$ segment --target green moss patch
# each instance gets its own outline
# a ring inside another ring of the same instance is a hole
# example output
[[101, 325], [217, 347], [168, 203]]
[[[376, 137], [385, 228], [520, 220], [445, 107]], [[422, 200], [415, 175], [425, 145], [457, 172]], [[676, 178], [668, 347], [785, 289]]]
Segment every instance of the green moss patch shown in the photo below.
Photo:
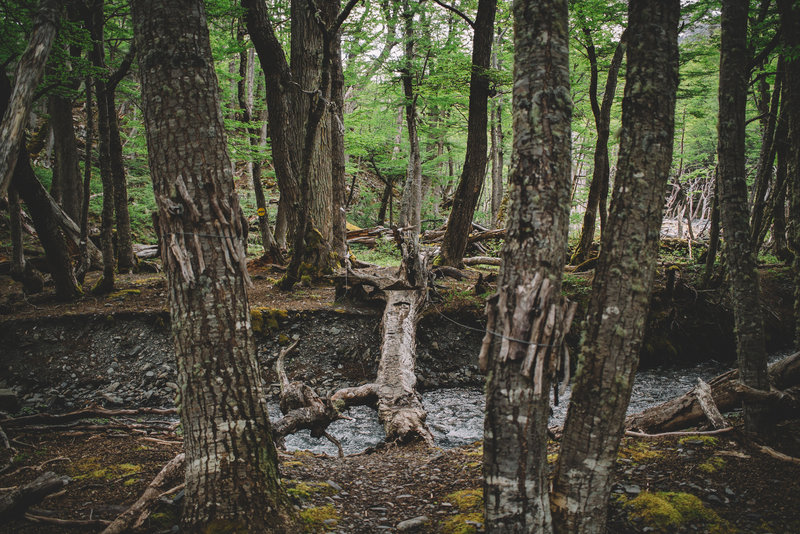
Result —
[[651, 444], [641, 441], [631, 441], [621, 447], [618, 454], [618, 458], [630, 460], [631, 463], [636, 464], [646, 463], [649, 461], [661, 456], [662, 452], [653, 448]]
[[285, 481], [286, 491], [289, 496], [298, 500], [307, 500], [314, 494], [320, 493], [324, 495], [336, 494], [336, 490], [327, 483], [325, 482], [311, 482], [292, 480]]
[[305, 509], [300, 512], [300, 516], [305, 526], [306, 532], [323, 532], [335, 529], [338, 523], [340, 515], [333, 505], [328, 504], [320, 507], [310, 507]]
[[101, 465], [97, 458], [90, 457], [73, 464], [70, 470], [70, 474], [74, 480], [94, 479], [105, 480], [113, 480], [130, 477], [142, 471], [140, 465], [126, 463], [116, 464]]
[[720, 470], [724, 468], [727, 462], [722, 458], [718, 456], [712, 456], [704, 462], [697, 466], [701, 471], [707, 474], [711, 474]]
[[463, 513], [452, 516], [441, 522], [441, 532], [445, 534], [474, 534], [478, 532], [478, 525], [483, 524], [483, 515], [480, 513]]
[[279, 325], [279, 320], [287, 318], [288, 314], [287, 310], [264, 307], [252, 307], [250, 311], [252, 328], [254, 332], [261, 333], [265, 333], [273, 329], [277, 329]]
[[664, 533], [671, 533], [690, 523], [699, 523], [703, 525], [706, 532], [718, 534], [737, 532], [727, 521], [720, 518], [718, 514], [705, 506], [699, 498], [691, 494], [675, 492], [665, 492], [653, 493], [645, 492], [627, 502], [623, 506], [630, 520], [639, 523], [655, 532]]

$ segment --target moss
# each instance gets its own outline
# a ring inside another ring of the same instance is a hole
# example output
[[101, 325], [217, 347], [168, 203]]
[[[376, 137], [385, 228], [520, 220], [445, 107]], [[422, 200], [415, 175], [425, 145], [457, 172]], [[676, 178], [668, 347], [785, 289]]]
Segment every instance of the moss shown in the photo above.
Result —
[[477, 526], [471, 523], [481, 524], [484, 521], [482, 513], [477, 512], [473, 513], [463, 513], [452, 516], [441, 522], [441, 532], [444, 534], [473, 534], [479, 531], [478, 530]]
[[142, 470], [140, 465], [126, 463], [118, 464], [110, 464], [106, 466], [101, 466], [99, 460], [93, 456], [74, 463], [70, 470], [70, 474], [74, 480], [94, 479], [111, 480], [128, 477], [138, 473]]
[[710, 456], [705, 462], [701, 463], [698, 467], [701, 471], [707, 474], [711, 474], [715, 472], [724, 468], [727, 462], [722, 458], [718, 456]]
[[618, 454], [618, 458], [629, 459], [632, 463], [637, 464], [645, 463], [660, 456], [661, 452], [653, 449], [649, 443], [638, 441], [633, 441], [621, 447]]
[[703, 523], [707, 532], [718, 534], [736, 532], [735, 528], [726, 521], [720, 518], [718, 514], [705, 506], [699, 498], [691, 494], [676, 492], [660, 492], [655, 494], [646, 492], [627, 502], [623, 506], [627, 513], [630, 520], [640, 522], [654, 532], [668, 533], [676, 531], [688, 523]]
[[149, 515], [149, 520], [151, 525], [159, 528], [160, 529], [167, 529], [177, 522], [177, 519], [174, 513], [168, 512], [157, 512]]
[[334, 529], [338, 523], [339, 518], [339, 514], [333, 505], [330, 504], [318, 507], [310, 507], [305, 509], [300, 512], [300, 516], [306, 527], [306, 532], [322, 532], [330, 529]]
[[138, 483], [140, 479], [136, 478], [131, 478], [126, 480], [123, 483], [124, 486], [132, 486]]
[[310, 287], [312, 283], [312, 278], [309, 274], [305, 274], [300, 277], [300, 282], [302, 286], [306, 287]]
[[312, 494], [319, 493], [326, 495], [330, 495], [336, 493], [336, 490], [327, 483], [323, 482], [306, 482], [294, 480], [286, 480], [286, 491], [289, 496], [299, 500], [305, 500], [311, 497]]
[[279, 324], [279, 320], [287, 318], [288, 314], [287, 310], [274, 308], [262, 307], [252, 307], [250, 311], [252, 328], [254, 332], [260, 333], [264, 333], [270, 330], [278, 328]]
[[477, 511], [482, 509], [483, 505], [483, 494], [482, 489], [467, 489], [452, 493], [446, 496], [445, 500], [452, 503], [462, 511]]
[[112, 299], [118, 298], [123, 299], [129, 295], [137, 295], [141, 293], [141, 290], [137, 289], [124, 289], [109, 294], [107, 298]]

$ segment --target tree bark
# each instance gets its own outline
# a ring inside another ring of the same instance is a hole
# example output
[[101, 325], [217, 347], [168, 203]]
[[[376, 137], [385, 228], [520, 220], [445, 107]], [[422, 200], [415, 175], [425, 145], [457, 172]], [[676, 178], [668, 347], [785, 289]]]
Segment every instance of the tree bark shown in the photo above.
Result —
[[465, 252], [472, 221], [486, 172], [487, 154], [487, 112], [489, 93], [489, 71], [494, 30], [494, 20], [498, 0], [480, 0], [475, 21], [473, 44], [468, 117], [467, 144], [464, 164], [459, 184], [454, 195], [452, 210], [448, 220], [447, 228], [440, 250], [441, 263], [445, 265], [459, 267]]
[[[789, 219], [787, 224], [788, 236], [787, 246], [794, 255], [793, 266], [795, 293], [794, 311], [795, 319], [795, 347], [800, 347], [800, 95], [797, 90], [800, 83], [800, 57], [794, 52], [791, 57], [786, 56], [785, 67], [785, 82], [787, 90], [782, 104], [786, 110], [786, 123], [788, 131], [786, 157], [786, 168], [789, 181]], [[785, 50], [797, 51], [800, 46], [800, 7], [790, 0], [779, 0], [778, 5], [781, 21], [781, 34]]]
[[401, 70], [401, 79], [403, 91], [406, 124], [409, 141], [409, 158], [404, 186], [401, 201], [399, 224], [404, 227], [411, 226], [418, 235], [421, 230], [422, 174], [419, 138], [417, 128], [417, 111], [416, 100], [417, 96], [414, 91], [414, 82], [413, 61], [415, 56], [414, 23], [415, 8], [411, 7], [409, 0], [403, 0], [404, 35], [405, 43], [404, 64]]
[[[562, 355], [559, 335], [563, 336], [564, 301], [560, 294], [569, 222], [572, 106], [570, 95], [568, 45], [568, 9], [566, 0], [536, 2], [515, 1], [513, 7], [515, 36], [514, 81], [512, 116], [514, 133], [512, 167], [509, 182], [510, 207], [497, 296], [487, 303], [488, 322], [480, 359], [482, 369], [487, 370], [484, 454], [484, 496], [486, 529], [491, 532], [552, 532], [548, 487], [547, 448], [547, 430], [550, 386]], [[543, 322], [551, 326], [542, 333], [537, 325]]]
[[[747, 65], [749, 60], [746, 39], [748, 4], [745, 0], [725, 0], [722, 4], [722, 35], [720, 65], [718, 139], [720, 214], [725, 237], [723, 251], [730, 275], [731, 297], [734, 315], [738, 363], [743, 383], [758, 390], [768, 388], [767, 370], [763, 318], [760, 302], [758, 273], [756, 269], [755, 252], [751, 247], [745, 166], [745, 113], [749, 73]], [[757, 403], [745, 402], [743, 406], [745, 429], [750, 432], [764, 431], [768, 425], [767, 412]]]
[[[103, 271], [102, 278], [92, 290], [102, 293], [113, 291], [116, 266], [113, 242], [114, 212], [114, 183], [111, 174], [110, 131], [110, 119], [106, 99], [107, 92], [104, 74], [94, 76], [94, 82], [98, 113], [97, 133], [98, 137], [98, 162], [103, 189], [103, 196], [101, 218], [101, 249], [103, 257]], [[92, 0], [87, 17], [87, 23], [93, 43], [90, 55], [93, 66], [100, 71], [105, 71], [104, 23], [103, 0]]]
[[623, 101], [620, 152], [609, 221], [603, 235], [602, 249], [594, 279], [573, 391], [565, 425], [561, 451], [556, 468], [552, 502], [556, 533], [605, 533], [605, 523], [614, 467], [638, 360], [655, 270], [666, 182], [672, 161], [676, 93], [678, 78], [678, 53], [677, 40], [680, 6], [678, 0], [645, 0], [629, 3], [626, 83]]
[[165, 3], [152, 0], [133, 1], [134, 33], [139, 60], [150, 167], [162, 235], [162, 258], [168, 281], [172, 329], [176, 350], [180, 401], [186, 457], [186, 502], [183, 519], [186, 531], [211, 530], [253, 532], [294, 532], [293, 514], [280, 485], [276, 450], [271, 435], [260, 369], [256, 359], [245, 285], [249, 282], [244, 245], [245, 221], [234, 189], [203, 2], [183, 0]]
[[11, 181], [15, 166], [18, 160], [19, 149], [22, 144], [36, 88], [42, 77], [48, 56], [57, 31], [57, 25], [60, 17], [61, 3], [57, 0], [41, 0], [36, 17], [33, 22], [33, 30], [27, 48], [17, 64], [13, 89], [0, 124], [0, 137], [3, 141], [0, 145], [0, 197], [4, 197]]
[[131, 47], [120, 65], [110, 76], [106, 84], [105, 97], [105, 104], [107, 111], [109, 133], [108, 134], [111, 182], [113, 186], [113, 208], [116, 226], [116, 252], [117, 268], [119, 272], [131, 272], [135, 270], [137, 262], [133, 249], [128, 201], [127, 182], [123, 157], [123, 149], [120, 135], [115, 96], [117, 85], [128, 73], [135, 54], [135, 48]]
[[579, 265], [587, 259], [593, 245], [598, 208], [601, 208], [601, 219], [604, 218], [605, 202], [601, 203], [601, 199], [608, 194], [610, 175], [610, 167], [608, 149], [608, 143], [610, 132], [610, 115], [616, 91], [619, 70], [625, 54], [626, 42], [624, 32], [616, 48], [608, 71], [605, 89], [601, 106], [597, 102], [597, 61], [595, 49], [588, 29], [584, 29], [589, 40], [589, 45], [587, 49], [591, 67], [590, 95], [597, 133], [596, 146], [595, 144], [593, 174], [588, 195], [586, 208], [579, 242], [569, 262], [573, 265]]
[[52, 195], [57, 198], [66, 213], [74, 220], [80, 220], [81, 204], [81, 183], [79, 165], [79, 159], [73, 123], [72, 106], [72, 99], [57, 95], [51, 95], [48, 99], [48, 109], [53, 130], [54, 142], [55, 164], [53, 170], [53, 184]]

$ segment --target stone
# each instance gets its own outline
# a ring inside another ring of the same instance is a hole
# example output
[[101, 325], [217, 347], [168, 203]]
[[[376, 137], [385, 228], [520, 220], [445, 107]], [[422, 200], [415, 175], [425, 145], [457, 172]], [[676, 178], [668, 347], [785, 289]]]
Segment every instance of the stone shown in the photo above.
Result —
[[397, 532], [410, 532], [421, 531], [430, 520], [428, 516], [423, 515], [417, 517], [399, 522], [396, 526]]
[[641, 490], [640, 486], [633, 484], [629, 485], [624, 485], [625, 492], [629, 494], [636, 495], [640, 494]]
[[342, 491], [343, 488], [338, 484], [332, 480], [327, 480], [326, 483], [332, 488], [337, 491]]

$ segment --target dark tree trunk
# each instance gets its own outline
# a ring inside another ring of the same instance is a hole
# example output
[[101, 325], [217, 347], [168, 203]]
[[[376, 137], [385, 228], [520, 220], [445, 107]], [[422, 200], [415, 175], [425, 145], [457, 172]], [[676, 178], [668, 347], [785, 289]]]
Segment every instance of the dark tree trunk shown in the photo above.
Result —
[[[347, 256], [346, 233], [346, 206], [347, 202], [345, 166], [344, 131], [344, 77], [341, 56], [341, 38], [338, 34], [331, 44], [333, 48], [331, 54], [331, 90], [330, 129], [331, 149], [330, 158], [332, 182], [331, 225], [332, 236], [331, 241], [331, 249], [343, 261]], [[338, 11], [341, 1], [329, 1], [325, 2], [334, 8], [333, 12], [334, 18]]]
[[610, 167], [608, 151], [608, 143], [610, 132], [610, 114], [616, 92], [618, 75], [625, 53], [626, 44], [624, 32], [616, 48], [608, 72], [602, 105], [598, 105], [597, 86], [597, 61], [595, 49], [589, 31], [585, 29], [589, 44], [587, 50], [591, 68], [590, 95], [597, 133], [594, 157], [593, 175], [589, 190], [582, 228], [578, 244], [570, 260], [570, 264], [577, 265], [587, 260], [594, 240], [598, 208], [600, 210], [601, 220], [605, 218], [605, 199], [608, 193], [610, 176]]
[[776, 153], [776, 126], [778, 118], [779, 104], [779, 98], [781, 93], [782, 73], [784, 66], [784, 60], [780, 57], [771, 100], [767, 109], [767, 117], [762, 135], [761, 145], [753, 190], [753, 199], [750, 217], [751, 245], [754, 254], [758, 253], [762, 243], [760, 236], [766, 215], [767, 203], [767, 192], [772, 182], [774, 164]]
[[420, 147], [417, 126], [417, 116], [416, 95], [414, 91], [414, 82], [413, 61], [415, 56], [414, 23], [415, 8], [411, 7], [409, 0], [403, 0], [404, 35], [405, 43], [404, 64], [401, 71], [401, 79], [403, 90], [406, 125], [409, 141], [409, 158], [401, 201], [399, 223], [402, 227], [413, 227], [418, 235], [421, 230], [422, 177]]
[[[488, 320], [480, 361], [487, 374], [484, 437], [484, 492], [486, 529], [490, 532], [552, 532], [548, 491], [547, 436], [550, 385], [561, 354], [563, 302], [560, 292], [569, 221], [572, 105], [570, 94], [568, 44], [568, 12], [566, 0], [537, 2], [514, 2], [515, 48], [512, 112], [514, 133], [512, 170], [509, 179], [510, 208], [497, 296], [487, 304]], [[553, 337], [539, 330], [546, 317]]]
[[183, 518], [186, 531], [294, 532], [291, 509], [279, 483], [277, 456], [271, 433], [260, 370], [256, 358], [245, 287], [248, 282], [244, 237], [246, 225], [233, 184], [203, 3], [191, 0], [168, 1], [138, 0], [133, 2], [134, 31], [139, 61], [151, 176], [159, 212], [164, 267], [167, 274], [173, 336], [175, 341], [186, 463], [186, 502]]
[[779, 0], [778, 4], [781, 20], [781, 33], [785, 49], [795, 51], [791, 57], [785, 57], [785, 82], [787, 90], [783, 104], [786, 110], [787, 131], [786, 170], [789, 182], [788, 188], [791, 193], [789, 198], [788, 247], [794, 255], [793, 268], [795, 291], [794, 313], [795, 317], [795, 346], [800, 348], [800, 93], [800, 57], [795, 53], [800, 47], [800, 6], [790, 0]]
[[480, 0], [475, 21], [473, 45], [468, 118], [467, 145], [464, 165], [459, 184], [454, 195], [453, 205], [440, 251], [441, 264], [457, 267], [461, 264], [466, 248], [474, 213], [483, 184], [486, 172], [487, 154], [487, 110], [489, 94], [489, 79], [488, 72], [490, 65], [492, 44], [494, 33], [494, 20], [498, 0]]
[[[98, 292], [105, 293], [113, 290], [116, 264], [113, 241], [114, 219], [114, 182], [111, 174], [110, 119], [106, 98], [107, 93], [106, 82], [103, 74], [94, 77], [95, 94], [97, 103], [98, 115], [97, 131], [98, 137], [98, 162], [103, 189], [103, 197], [101, 217], [101, 249], [103, 256], [103, 271], [102, 278], [93, 289]], [[90, 34], [93, 41], [93, 47], [90, 53], [92, 64], [101, 71], [105, 71], [105, 58], [103, 28], [104, 23], [103, 0], [93, 0], [88, 16], [87, 25], [90, 29]]]
[[0, 145], [0, 197], [4, 197], [12, 178], [14, 167], [18, 160], [19, 147], [23, 145], [23, 140], [35, 91], [42, 77], [47, 59], [56, 33], [60, 15], [61, 3], [57, 0], [42, 0], [33, 23], [33, 30], [27, 48], [17, 64], [13, 89], [5, 110], [0, 123], [0, 137], [3, 141]]
[[[759, 283], [754, 251], [751, 246], [747, 202], [747, 191], [745, 167], [745, 113], [748, 78], [748, 55], [746, 39], [748, 4], [745, 0], [723, 0], [722, 5], [722, 34], [720, 67], [718, 141], [720, 213], [725, 240], [723, 249], [726, 267], [730, 274], [731, 297], [734, 315], [738, 362], [741, 378], [744, 384], [756, 389], [769, 388], [767, 370], [763, 318], [760, 304]], [[765, 408], [755, 403], [744, 402], [744, 417], [746, 430], [753, 432], [765, 429], [768, 422]]]
[[24, 255], [23, 244], [22, 224], [21, 217], [22, 213], [17, 190], [13, 187], [9, 187], [8, 196], [9, 228], [12, 247], [12, 252], [11, 273], [12, 277], [22, 277], [26, 264]]
[[[71, 300], [80, 296], [81, 290], [74, 272], [66, 242], [51, 208], [49, 195], [36, 176], [30, 164], [30, 158], [23, 144], [18, 150], [18, 160], [13, 164], [12, 185], [27, 207], [34, 225], [47, 257], [56, 291], [56, 296], [62, 300]], [[0, 114], [6, 112], [12, 90], [9, 79], [4, 72], [0, 72]]]
[[86, 117], [84, 163], [84, 171], [81, 207], [79, 251], [79, 260], [76, 274], [79, 281], [83, 283], [85, 275], [92, 264], [89, 251], [91, 241], [89, 237], [88, 220], [91, 176], [92, 176], [92, 160], [94, 128], [94, 122], [92, 108], [92, 83], [91, 76], [85, 75], [85, 107]]
[[52, 196], [56, 198], [67, 214], [75, 221], [80, 220], [81, 206], [81, 183], [79, 165], [79, 158], [73, 122], [72, 107], [72, 99], [57, 95], [51, 95], [48, 100], [48, 110], [50, 114], [50, 122], [53, 127], [55, 163], [53, 170], [53, 183]]
[[680, 5], [678, 0], [643, 0], [629, 3], [627, 69], [622, 111], [622, 126], [619, 158], [609, 222], [603, 234], [602, 249], [595, 274], [572, 396], [565, 424], [561, 450], [556, 468], [552, 502], [556, 533], [604, 533], [614, 467], [638, 360], [655, 270], [666, 183], [672, 161], [676, 92], [678, 80], [678, 53], [677, 40]]
[[703, 278], [703, 287], [708, 286], [712, 278], [720, 243], [720, 222], [719, 195], [718, 178], [719, 170], [716, 166], [714, 173], [713, 197], [712, 201], [711, 218], [711, 226], [709, 234], [709, 242]]
[[[283, 264], [284, 258], [274, 238], [270, 228], [267, 210], [267, 204], [261, 179], [262, 165], [261, 157], [257, 157], [251, 166], [252, 173], [251, 177], [256, 201], [259, 231], [262, 239], [262, 245], [264, 252], [264, 257], [276, 263]], [[246, 94], [246, 84], [249, 70], [254, 67], [248, 63], [255, 58], [249, 58], [249, 50], [241, 50], [240, 55], [240, 66], [239, 73], [241, 77], [237, 89], [238, 101], [241, 112], [241, 121], [246, 124], [253, 124], [253, 114], [252, 105]], [[261, 145], [260, 134], [262, 129], [254, 125], [247, 128], [251, 146], [256, 149]], [[239, 37], [242, 43], [244, 36], [241, 32]], [[263, 88], [263, 84], [259, 83], [259, 88]]]
[[110, 170], [113, 187], [113, 204], [116, 226], [116, 249], [117, 269], [121, 272], [131, 272], [136, 269], [137, 261], [136, 256], [133, 251], [130, 218], [128, 207], [127, 182], [123, 157], [123, 149], [120, 135], [115, 96], [117, 85], [127, 75], [134, 57], [135, 50], [132, 46], [118, 69], [110, 75], [106, 85], [105, 104], [107, 111], [109, 133], [108, 137], [109, 145]]

